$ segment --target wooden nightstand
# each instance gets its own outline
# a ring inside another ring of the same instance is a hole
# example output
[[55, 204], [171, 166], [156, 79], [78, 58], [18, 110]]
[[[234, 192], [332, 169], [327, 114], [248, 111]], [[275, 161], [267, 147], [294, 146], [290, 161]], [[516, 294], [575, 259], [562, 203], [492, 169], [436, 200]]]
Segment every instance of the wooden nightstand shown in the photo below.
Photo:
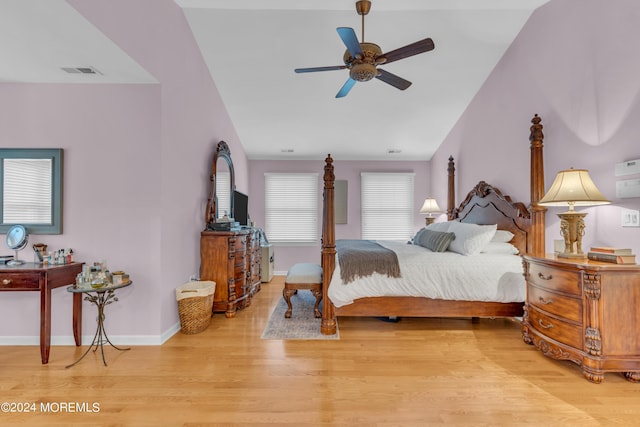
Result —
[[527, 285], [527, 299], [524, 312], [522, 332], [524, 341], [535, 346], [547, 356], [556, 359], [569, 360], [581, 366], [584, 375], [590, 382], [599, 383], [603, 381], [605, 372], [622, 372], [627, 380], [640, 383], [640, 265], [620, 265], [586, 260], [572, 260], [556, 258], [552, 254], [542, 259], [526, 255], [522, 257]]

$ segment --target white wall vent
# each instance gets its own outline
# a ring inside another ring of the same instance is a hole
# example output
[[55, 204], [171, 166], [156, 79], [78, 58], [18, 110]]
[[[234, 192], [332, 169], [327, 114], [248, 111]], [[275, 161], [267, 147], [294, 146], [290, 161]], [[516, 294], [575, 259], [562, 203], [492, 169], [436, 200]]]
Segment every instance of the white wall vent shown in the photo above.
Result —
[[61, 67], [62, 70], [68, 73], [73, 74], [98, 74], [102, 75], [102, 73], [94, 67]]
[[620, 176], [636, 174], [640, 173], [640, 159], [632, 160], [619, 163], [615, 164], [615, 176]]
[[636, 198], [640, 197], [640, 179], [632, 179], [628, 180], [622, 180], [616, 182], [616, 198]]

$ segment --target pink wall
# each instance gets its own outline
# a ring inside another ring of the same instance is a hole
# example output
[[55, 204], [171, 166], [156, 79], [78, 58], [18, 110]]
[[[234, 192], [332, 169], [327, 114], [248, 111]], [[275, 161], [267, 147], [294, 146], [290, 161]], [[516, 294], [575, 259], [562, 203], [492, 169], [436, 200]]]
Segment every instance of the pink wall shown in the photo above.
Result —
[[[640, 158], [640, 122], [636, 119], [640, 114], [640, 79], [640, 56], [636, 55], [634, 41], [640, 39], [640, 6], [633, 0], [613, 0], [605, 2], [597, 0], [553, 0], [535, 12], [485, 83], [432, 160], [433, 193], [443, 198], [447, 184], [434, 165], [445, 164], [450, 153], [457, 159], [457, 191], [459, 197], [481, 179], [500, 187], [515, 200], [529, 200], [529, 125], [535, 112], [543, 118], [545, 141], [545, 181], [547, 190], [557, 171], [571, 167], [588, 169], [592, 178], [599, 188], [613, 203], [608, 206], [587, 208], [585, 247], [597, 244], [630, 247], [640, 254], [640, 228], [621, 228], [621, 208], [640, 210], [640, 199], [616, 199], [615, 184], [617, 179], [639, 178], [640, 176], [614, 177], [614, 164]], [[566, 209], [550, 207], [547, 216], [547, 251], [553, 251], [553, 239], [559, 239], [559, 221], [555, 214]]]
[[[248, 188], [247, 160], [237, 135], [201, 56], [181, 9], [172, 0], [157, 0], [93, 2], [71, 0], [70, 4], [156, 77], [160, 84], [136, 85], [97, 85], [0, 84], [0, 147], [60, 147], [65, 149], [64, 180], [64, 234], [55, 236], [31, 236], [30, 243], [41, 241], [53, 248], [72, 247], [80, 260], [88, 262], [104, 258], [112, 269], [121, 269], [130, 273], [135, 285], [120, 292], [120, 301], [108, 307], [106, 324], [111, 337], [131, 342], [156, 344], [167, 337], [178, 321], [174, 289], [199, 270], [199, 233], [204, 227], [204, 212], [208, 190], [210, 162], [215, 144], [223, 139], [229, 143], [237, 169], [238, 189]], [[3, 292], [0, 306], [0, 341], [37, 343], [39, 334], [39, 299], [37, 293]], [[61, 288], [53, 296], [53, 342], [71, 343], [71, 297]], [[85, 302], [84, 335], [92, 334], [95, 329], [94, 307]]]
[[[223, 139], [229, 143], [235, 161], [238, 189], [249, 192], [252, 218], [261, 226], [263, 221], [263, 172], [268, 171], [322, 171], [323, 161], [270, 162], [248, 160], [180, 8], [171, 0], [113, 0], [106, 2], [68, 1], [158, 79], [158, 85], [94, 85], [0, 84], [0, 147], [60, 147], [65, 149], [64, 234], [56, 236], [31, 236], [31, 242], [41, 241], [53, 248], [72, 247], [83, 261], [106, 259], [111, 267], [128, 271], [136, 284], [122, 292], [119, 302], [108, 307], [107, 326], [112, 336], [135, 342], [159, 343], [178, 322], [174, 289], [199, 269], [199, 232], [203, 227], [210, 161], [214, 144]], [[639, 91], [640, 62], [633, 41], [640, 39], [640, 8], [634, 0], [554, 0], [536, 11], [430, 162], [336, 162], [336, 178], [349, 180], [349, 224], [338, 226], [338, 237], [357, 237], [359, 228], [359, 175], [360, 171], [416, 171], [416, 209], [429, 192], [445, 205], [447, 157], [454, 154], [458, 167], [458, 200], [481, 179], [497, 185], [516, 200], [529, 199], [529, 125], [534, 112], [543, 116], [546, 146], [546, 181], [548, 186], [558, 170], [573, 166], [590, 169], [592, 177], [613, 205], [588, 209], [586, 242], [632, 247], [638, 254], [640, 230], [620, 227], [620, 208], [640, 209], [640, 199], [616, 200], [613, 167], [616, 162], [640, 158]], [[37, 293], [4, 293], [0, 302], [0, 342], [38, 343], [39, 305]], [[71, 297], [62, 289], [53, 295], [53, 341], [71, 343]], [[294, 248], [280, 247], [276, 249], [276, 270], [285, 270], [296, 261], [319, 259], [319, 247]], [[548, 217], [548, 250], [559, 228], [552, 208]], [[86, 305], [85, 335], [94, 331], [93, 307]], [[423, 224], [423, 217], [416, 214], [416, 229]]]
[[[424, 161], [417, 162], [391, 161], [387, 162], [375, 161], [341, 161], [334, 158], [335, 175], [337, 180], [348, 180], [348, 215], [347, 224], [336, 224], [336, 238], [360, 239], [360, 172], [415, 172], [414, 185], [415, 221], [416, 230], [425, 225], [425, 219], [418, 212], [429, 192], [430, 185], [429, 180], [431, 169], [428, 162]], [[319, 187], [323, 186], [324, 160], [310, 161], [249, 161], [250, 197], [250, 214], [256, 225], [262, 227], [264, 223], [264, 172], [279, 172], [298, 173], [317, 172], [319, 176]], [[274, 246], [275, 272], [286, 272], [291, 265], [297, 262], [320, 262], [320, 245], [312, 246]], [[446, 205], [446, 197], [438, 200], [440, 207], [444, 209]], [[440, 171], [446, 175], [446, 165]], [[319, 233], [322, 224], [318, 224]], [[323, 203], [319, 199], [319, 207]], [[319, 197], [323, 194], [321, 189]]]

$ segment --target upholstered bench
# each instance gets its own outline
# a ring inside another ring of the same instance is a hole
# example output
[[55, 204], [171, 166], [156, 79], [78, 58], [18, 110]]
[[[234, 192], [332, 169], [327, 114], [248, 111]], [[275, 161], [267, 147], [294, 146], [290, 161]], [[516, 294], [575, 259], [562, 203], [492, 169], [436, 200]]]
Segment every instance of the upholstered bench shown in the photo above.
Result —
[[291, 295], [295, 294], [299, 289], [304, 290], [310, 290], [316, 299], [314, 310], [314, 316], [319, 319], [321, 316], [319, 309], [319, 304], [322, 298], [322, 269], [320, 265], [312, 263], [295, 263], [289, 270], [286, 277], [283, 292], [283, 296], [289, 308], [285, 313], [285, 318], [291, 318], [292, 314], [292, 307], [290, 299]]

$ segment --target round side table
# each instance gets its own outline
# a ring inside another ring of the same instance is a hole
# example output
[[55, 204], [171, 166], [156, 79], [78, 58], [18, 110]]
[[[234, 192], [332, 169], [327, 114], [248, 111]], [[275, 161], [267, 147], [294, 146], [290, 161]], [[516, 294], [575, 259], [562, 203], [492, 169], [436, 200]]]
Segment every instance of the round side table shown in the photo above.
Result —
[[97, 328], [92, 342], [88, 349], [84, 352], [80, 358], [73, 363], [65, 367], [68, 368], [78, 364], [93, 348], [94, 353], [99, 347], [100, 349], [104, 365], [107, 366], [104, 351], [104, 344], [107, 343], [117, 350], [123, 351], [130, 350], [130, 348], [123, 348], [116, 346], [109, 340], [104, 327], [104, 321], [105, 317], [104, 310], [105, 306], [119, 300], [115, 295], [115, 291], [131, 285], [132, 281], [117, 285], [110, 285], [100, 288], [79, 288], [74, 285], [67, 287], [67, 291], [73, 293], [83, 293], [87, 295], [83, 299], [92, 303], [97, 307]]

